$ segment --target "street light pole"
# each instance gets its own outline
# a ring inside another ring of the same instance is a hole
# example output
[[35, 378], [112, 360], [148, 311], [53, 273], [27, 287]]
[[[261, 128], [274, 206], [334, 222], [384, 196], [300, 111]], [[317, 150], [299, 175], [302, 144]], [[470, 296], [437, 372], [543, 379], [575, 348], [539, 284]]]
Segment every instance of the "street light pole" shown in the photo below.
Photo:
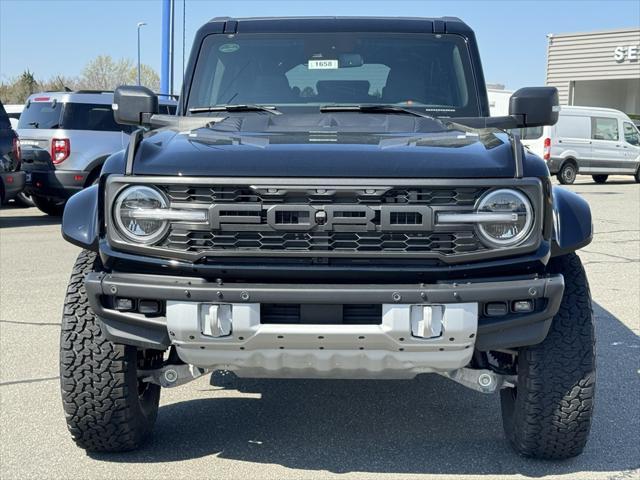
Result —
[[141, 27], [147, 25], [145, 22], [138, 22], [137, 25], [137, 85], [141, 85], [141, 63], [140, 42], [140, 31]]

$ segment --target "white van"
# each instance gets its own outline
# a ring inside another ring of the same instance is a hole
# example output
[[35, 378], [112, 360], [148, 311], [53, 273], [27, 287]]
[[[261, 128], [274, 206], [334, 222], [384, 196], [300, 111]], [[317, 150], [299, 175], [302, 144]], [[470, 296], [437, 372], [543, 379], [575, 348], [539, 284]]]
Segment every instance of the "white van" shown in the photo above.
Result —
[[557, 175], [558, 180], [563, 184], [572, 184], [578, 174], [591, 175], [596, 183], [605, 183], [609, 175], [634, 175], [636, 181], [640, 183], [640, 132], [631, 119], [624, 113], [613, 109], [589, 107], [561, 106], [558, 122], [554, 126], [536, 127], [521, 130], [522, 143], [546, 161], [550, 172]]

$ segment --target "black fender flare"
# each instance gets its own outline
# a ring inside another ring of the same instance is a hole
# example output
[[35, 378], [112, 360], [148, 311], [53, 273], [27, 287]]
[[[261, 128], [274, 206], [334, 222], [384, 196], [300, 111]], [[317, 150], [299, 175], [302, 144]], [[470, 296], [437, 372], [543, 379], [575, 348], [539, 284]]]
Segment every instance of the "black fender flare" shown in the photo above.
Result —
[[[98, 252], [101, 227], [101, 220], [100, 209], [102, 205], [100, 198], [103, 183], [102, 179], [100, 184], [90, 186], [70, 197], [66, 204], [62, 220], [62, 236], [67, 241], [82, 248]], [[103, 178], [112, 173], [124, 173], [124, 149], [107, 157], [102, 165], [101, 176]]]
[[98, 168], [98, 176], [100, 175], [100, 171], [106, 161], [110, 155], [104, 155], [93, 160], [85, 169], [87, 173], [87, 181], [85, 184], [85, 188], [91, 185], [90, 181], [92, 181], [96, 178], [94, 176], [92, 180], [92, 173]]
[[566, 254], [584, 247], [592, 241], [593, 235], [593, 227], [591, 211], [588, 202], [575, 193], [562, 187], [554, 186], [552, 190], [553, 220], [553, 230], [551, 250], [551, 256], [558, 256]]
[[63, 215], [61, 228], [63, 238], [67, 241], [82, 248], [98, 252], [99, 236], [99, 217], [98, 213], [99, 203], [99, 185], [94, 185], [84, 189], [70, 197], [66, 204]]

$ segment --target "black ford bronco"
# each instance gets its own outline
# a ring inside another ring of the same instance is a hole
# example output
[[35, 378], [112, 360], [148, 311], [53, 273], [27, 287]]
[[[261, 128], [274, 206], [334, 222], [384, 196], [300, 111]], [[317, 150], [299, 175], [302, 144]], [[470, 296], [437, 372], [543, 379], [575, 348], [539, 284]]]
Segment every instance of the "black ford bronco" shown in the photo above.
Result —
[[522, 147], [516, 129], [556, 123], [558, 91], [547, 87], [520, 89], [510, 99], [510, 116], [490, 118], [485, 84], [474, 34], [461, 20], [449, 17], [440, 19], [388, 18], [306, 18], [214, 19], [197, 31], [176, 116], [158, 115], [158, 98], [144, 87], [120, 87], [113, 98], [116, 122], [138, 126], [125, 151], [111, 155], [104, 164], [98, 183], [70, 198], [63, 216], [63, 237], [84, 249], [73, 270], [65, 302], [61, 339], [61, 385], [67, 424], [77, 445], [94, 452], [135, 449], [151, 431], [157, 415], [161, 387], [173, 387], [215, 370], [230, 371], [241, 377], [406, 378], [434, 372], [483, 393], [500, 392], [505, 435], [516, 450], [526, 456], [559, 459], [580, 454], [587, 440], [592, 416], [595, 376], [594, 327], [588, 283], [576, 250], [591, 242], [592, 226], [589, 207], [583, 199], [551, 184], [546, 163]]

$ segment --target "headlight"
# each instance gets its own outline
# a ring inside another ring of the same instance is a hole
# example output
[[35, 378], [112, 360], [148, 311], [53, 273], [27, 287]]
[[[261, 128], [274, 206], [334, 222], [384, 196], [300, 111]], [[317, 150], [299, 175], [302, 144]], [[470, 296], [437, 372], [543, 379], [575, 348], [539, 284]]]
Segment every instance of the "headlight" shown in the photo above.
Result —
[[515, 190], [507, 189], [499, 189], [489, 193], [481, 199], [476, 210], [481, 214], [511, 214], [511, 218], [507, 221], [486, 221], [478, 224], [478, 230], [485, 241], [493, 246], [503, 247], [516, 245], [528, 236], [533, 222], [533, 214], [531, 204], [525, 195]]
[[167, 199], [157, 190], [150, 187], [137, 185], [125, 188], [118, 196], [114, 205], [113, 216], [119, 232], [129, 240], [137, 243], [150, 244], [162, 237], [165, 233], [169, 224], [168, 219], [154, 218], [154, 213], [167, 208]]

